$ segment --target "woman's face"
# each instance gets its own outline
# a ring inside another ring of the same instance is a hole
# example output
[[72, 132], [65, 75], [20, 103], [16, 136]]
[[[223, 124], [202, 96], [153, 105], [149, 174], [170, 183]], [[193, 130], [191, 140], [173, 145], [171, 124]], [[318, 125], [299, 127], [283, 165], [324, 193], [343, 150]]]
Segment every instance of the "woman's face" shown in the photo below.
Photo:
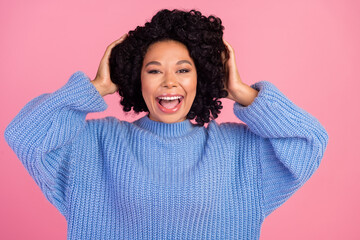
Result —
[[149, 117], [151, 120], [168, 123], [180, 122], [185, 120], [195, 98], [197, 82], [197, 74], [194, 62], [190, 56], [186, 46], [179, 42], [171, 40], [165, 40], [150, 45], [144, 58], [141, 73], [141, 77], [142, 95], [150, 113]]

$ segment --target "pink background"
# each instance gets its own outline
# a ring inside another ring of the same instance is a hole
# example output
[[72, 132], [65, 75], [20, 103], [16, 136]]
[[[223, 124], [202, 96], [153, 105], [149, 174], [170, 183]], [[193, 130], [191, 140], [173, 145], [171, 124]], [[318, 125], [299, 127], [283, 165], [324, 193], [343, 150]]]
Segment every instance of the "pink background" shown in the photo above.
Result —
[[[65, 84], [71, 74], [77, 70], [85, 71], [90, 78], [94, 77], [100, 60], [107, 45], [127, 31], [145, 23], [158, 10], [164, 8], [199, 9], [205, 14], [214, 14], [222, 18], [225, 28], [225, 38], [235, 48], [238, 67], [243, 81], [249, 85], [261, 80], [267, 80], [273, 83], [297, 105], [309, 112], [321, 122], [329, 133], [330, 139], [320, 168], [307, 183], [282, 206], [266, 219], [262, 228], [261, 239], [359, 239], [360, 209], [360, 158], [354, 151], [359, 148], [360, 59], [360, 1], [319, 0], [290, 1], [286, 0], [236, 1], [231, 0], [207, 1], [184, 0], [172, 2], [168, 0], [140, 1], [72, 1], [17, 1], [0, 1], [0, 57], [1, 83], [0, 156], [0, 239], [66, 239], [66, 220], [48, 201], [3, 139], [4, 129], [26, 103], [40, 94], [53, 91]], [[119, 97], [115, 95], [105, 98], [110, 108], [101, 114], [89, 114], [89, 118], [111, 115], [131, 121], [135, 119], [130, 115], [124, 115], [118, 104]], [[218, 121], [237, 121], [232, 112], [232, 102], [224, 100], [225, 108]]]

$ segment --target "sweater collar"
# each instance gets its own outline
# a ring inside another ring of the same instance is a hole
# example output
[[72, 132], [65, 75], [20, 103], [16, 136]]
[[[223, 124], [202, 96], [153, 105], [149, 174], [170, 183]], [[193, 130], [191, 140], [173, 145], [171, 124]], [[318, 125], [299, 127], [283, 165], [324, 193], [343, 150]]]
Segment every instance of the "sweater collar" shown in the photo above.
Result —
[[187, 119], [181, 122], [172, 123], [168, 123], [160, 122], [152, 120], [147, 115], [135, 121], [134, 124], [135, 124], [140, 127], [157, 135], [165, 137], [179, 137], [184, 136], [188, 134], [193, 130], [198, 128], [194, 125]]

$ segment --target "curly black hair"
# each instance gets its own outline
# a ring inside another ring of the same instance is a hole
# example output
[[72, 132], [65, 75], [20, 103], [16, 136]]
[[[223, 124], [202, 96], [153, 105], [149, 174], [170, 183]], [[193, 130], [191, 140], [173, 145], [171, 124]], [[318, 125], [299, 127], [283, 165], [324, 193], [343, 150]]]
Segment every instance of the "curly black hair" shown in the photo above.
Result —
[[201, 12], [194, 10], [188, 12], [177, 10], [171, 10], [163, 9], [153, 16], [150, 22], [146, 22], [144, 26], [139, 26], [134, 30], [129, 32], [127, 37], [124, 41], [113, 48], [109, 59], [111, 79], [119, 88], [118, 92], [122, 98], [120, 102], [123, 106], [123, 110], [126, 112], [133, 110], [137, 113], [144, 111], [149, 111], [142, 96], [141, 90], [141, 71], [143, 60], [149, 46], [156, 42], [167, 40], [174, 40], [180, 42], [186, 46], [197, 70], [197, 85], [196, 96], [186, 119], [194, 119], [201, 126], [213, 119], [217, 118], [223, 103], [218, 99], [226, 97], [228, 93], [224, 88], [224, 79], [226, 75], [222, 53], [225, 53], [225, 60], [227, 60], [229, 55], [226, 47], [222, 40], [224, 28], [221, 19], [212, 15], [208, 17], [201, 14]]

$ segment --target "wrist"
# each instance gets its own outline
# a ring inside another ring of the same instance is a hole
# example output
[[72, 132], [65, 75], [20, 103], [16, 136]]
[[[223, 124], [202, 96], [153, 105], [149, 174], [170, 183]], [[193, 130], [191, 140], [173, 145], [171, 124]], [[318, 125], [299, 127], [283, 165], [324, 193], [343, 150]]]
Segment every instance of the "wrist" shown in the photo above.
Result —
[[258, 94], [258, 90], [252, 88], [246, 84], [244, 83], [243, 83], [239, 85], [236, 90], [235, 93], [232, 94], [234, 98], [235, 101], [244, 106], [247, 106], [251, 104], [257, 96]]
[[104, 97], [106, 94], [107, 96], [107, 94], [104, 87], [102, 85], [99, 81], [95, 79], [96, 80], [92, 80], [91, 82], [97, 90], [102, 97]]

